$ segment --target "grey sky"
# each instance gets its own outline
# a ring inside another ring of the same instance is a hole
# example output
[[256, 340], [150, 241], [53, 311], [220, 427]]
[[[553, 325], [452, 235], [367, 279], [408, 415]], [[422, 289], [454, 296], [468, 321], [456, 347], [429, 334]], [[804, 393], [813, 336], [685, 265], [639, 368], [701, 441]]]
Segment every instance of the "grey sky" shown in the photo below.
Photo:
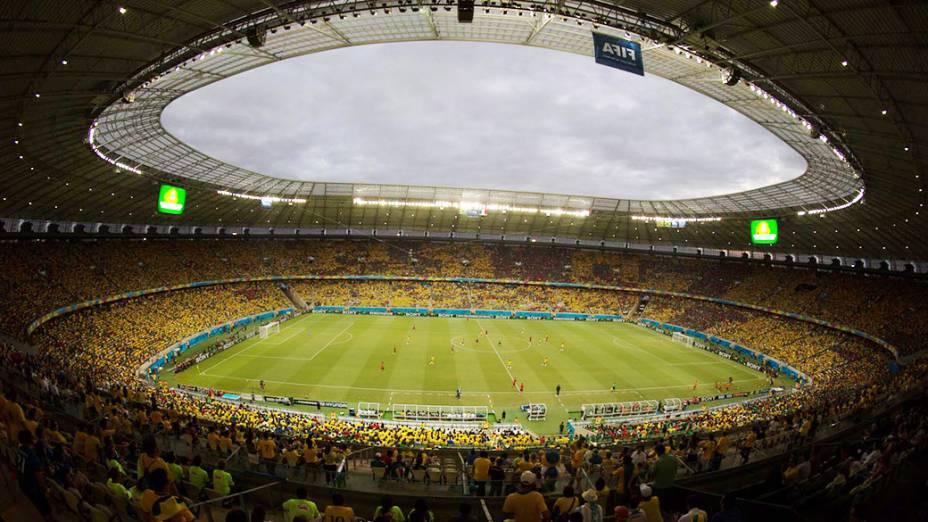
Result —
[[794, 178], [804, 171], [805, 161], [784, 143], [742, 115], [698, 93], [656, 77], [640, 77], [593, 63], [592, 58], [521, 46], [451, 42], [420, 42], [353, 47], [297, 58], [262, 67], [195, 91], [170, 104], [163, 116], [164, 127], [192, 146], [226, 162], [276, 177], [304, 180], [414, 184], [506, 189], [644, 199], [684, 198], [740, 191]]

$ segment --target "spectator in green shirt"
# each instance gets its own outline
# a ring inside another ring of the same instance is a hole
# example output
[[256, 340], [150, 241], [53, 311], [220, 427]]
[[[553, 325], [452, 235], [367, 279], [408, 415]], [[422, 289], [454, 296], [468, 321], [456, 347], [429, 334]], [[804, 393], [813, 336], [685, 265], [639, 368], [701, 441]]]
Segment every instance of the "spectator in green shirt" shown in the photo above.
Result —
[[397, 506], [395, 504], [391, 496], [387, 495], [382, 497], [381, 505], [376, 508], [373, 517], [374, 521], [383, 515], [391, 517], [392, 522], [405, 522], [405, 517], [401, 509]]
[[415, 501], [413, 509], [409, 511], [407, 518], [410, 522], [434, 522], [435, 518], [433, 512], [428, 507], [426, 500], [422, 498], [420, 498]]
[[128, 500], [130, 498], [130, 494], [123, 484], [119, 483], [120, 473], [116, 468], [110, 468], [107, 474], [108, 476], [106, 486], [118, 496]]
[[209, 475], [207, 471], [202, 468], [202, 459], [200, 455], [196, 455], [193, 459], [192, 463], [188, 469], [189, 481], [191, 484], [199, 488], [204, 488], [209, 480]]
[[224, 460], [219, 460], [216, 467], [213, 471], [212, 478], [213, 476], [213, 489], [224, 496], [230, 494], [232, 486], [234, 486], [232, 475], [225, 471], [226, 464]]
[[296, 492], [297, 497], [286, 501], [282, 505], [285, 515], [285, 522], [294, 522], [299, 516], [308, 522], [316, 521], [319, 517], [319, 512], [315, 503], [307, 499], [308, 495], [307, 491], [304, 487], [299, 487]]
[[172, 480], [175, 484], [180, 484], [181, 480], [182, 480], [184, 475], [182, 466], [178, 463], [173, 452], [166, 452], [164, 459], [167, 463], [170, 473]]
[[677, 458], [672, 455], [666, 453], [666, 448], [661, 444], [655, 445], [655, 452], [658, 458], [653, 467], [653, 481], [651, 485], [653, 489], [653, 493], [667, 505], [671, 505], [673, 501], [672, 497], [673, 493], [672, 490], [677, 472], [678, 462]]

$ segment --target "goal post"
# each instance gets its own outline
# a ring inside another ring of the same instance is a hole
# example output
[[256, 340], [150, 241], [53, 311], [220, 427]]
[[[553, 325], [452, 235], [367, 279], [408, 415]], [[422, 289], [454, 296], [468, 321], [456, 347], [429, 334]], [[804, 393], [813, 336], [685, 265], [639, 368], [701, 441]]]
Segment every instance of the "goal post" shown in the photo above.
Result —
[[259, 326], [259, 335], [261, 339], [266, 339], [269, 335], [279, 333], [280, 329], [280, 322], [275, 321]]

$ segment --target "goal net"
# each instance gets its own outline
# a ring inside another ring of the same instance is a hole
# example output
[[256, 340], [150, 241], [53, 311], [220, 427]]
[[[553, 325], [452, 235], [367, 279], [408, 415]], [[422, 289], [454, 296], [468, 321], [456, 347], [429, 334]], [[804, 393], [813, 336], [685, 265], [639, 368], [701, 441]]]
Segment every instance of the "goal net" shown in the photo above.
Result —
[[266, 339], [269, 335], [279, 333], [280, 327], [280, 322], [274, 321], [259, 327], [259, 335], [261, 339]]
[[696, 346], [696, 339], [690, 336], [684, 334], [680, 332], [674, 332], [672, 335], [673, 340], [685, 344], [689, 346]]

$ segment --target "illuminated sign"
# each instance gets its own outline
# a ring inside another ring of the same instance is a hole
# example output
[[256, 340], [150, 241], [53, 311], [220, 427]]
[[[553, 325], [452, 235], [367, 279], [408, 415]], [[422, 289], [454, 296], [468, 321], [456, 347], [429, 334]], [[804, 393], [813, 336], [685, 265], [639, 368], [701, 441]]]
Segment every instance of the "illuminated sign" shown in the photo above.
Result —
[[687, 220], [683, 219], [664, 219], [660, 220], [656, 220], [654, 223], [657, 228], [685, 228], [687, 224]]
[[776, 219], [762, 219], [760, 220], [753, 220], [751, 223], [751, 239], [753, 244], [776, 244], [778, 239], [778, 223]]
[[158, 211], [162, 213], [178, 215], [182, 214], [185, 206], [186, 194], [186, 190], [182, 188], [170, 185], [162, 184], [160, 188], [158, 203]]

